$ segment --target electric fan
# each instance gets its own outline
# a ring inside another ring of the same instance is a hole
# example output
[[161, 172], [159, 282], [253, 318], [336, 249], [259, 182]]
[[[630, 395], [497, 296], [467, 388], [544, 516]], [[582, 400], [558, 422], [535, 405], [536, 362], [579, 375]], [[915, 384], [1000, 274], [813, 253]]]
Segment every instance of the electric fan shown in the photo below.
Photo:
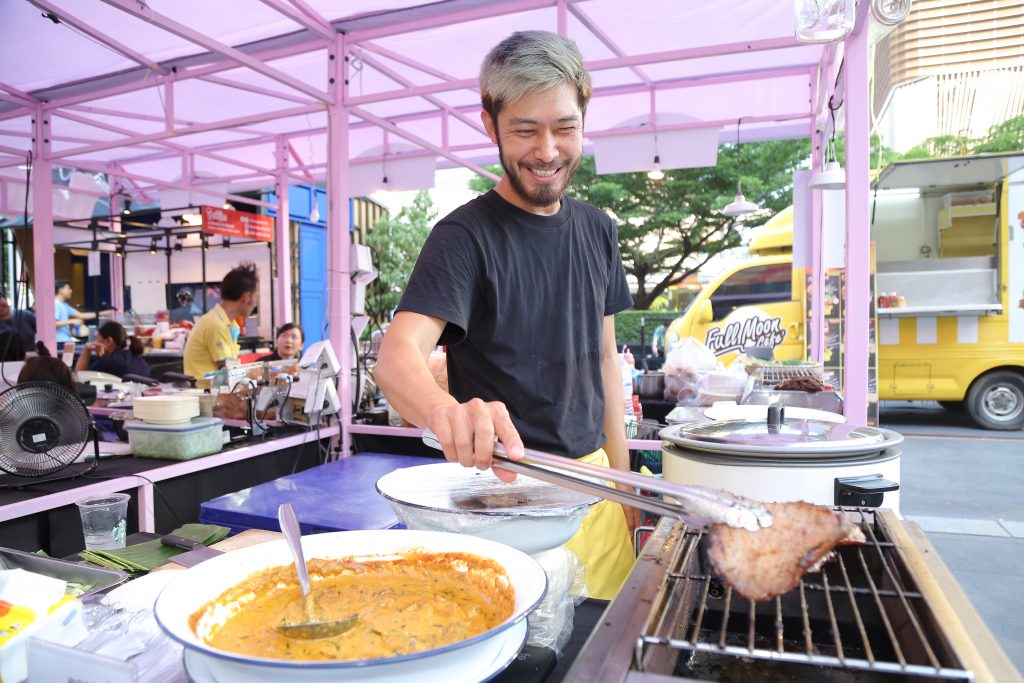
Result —
[[[92, 438], [95, 455], [87, 469], [45, 479], [35, 479], [32, 484], [63, 480], [80, 476], [95, 469], [99, 459], [99, 449], [96, 431], [85, 406], [78, 396], [63, 386], [50, 382], [30, 382], [17, 385], [0, 394], [0, 460], [0, 471], [23, 477], [38, 478], [60, 471], [75, 461]], [[10, 484], [2, 488], [20, 487], [28, 484]]]

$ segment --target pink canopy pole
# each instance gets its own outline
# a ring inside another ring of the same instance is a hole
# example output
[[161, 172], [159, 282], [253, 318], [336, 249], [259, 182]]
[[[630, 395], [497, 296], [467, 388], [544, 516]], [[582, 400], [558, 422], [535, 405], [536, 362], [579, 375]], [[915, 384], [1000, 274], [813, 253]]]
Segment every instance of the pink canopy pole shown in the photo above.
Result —
[[276, 265], [277, 275], [274, 295], [277, 303], [278, 319], [280, 324], [292, 322], [293, 318], [291, 290], [291, 269], [289, 204], [288, 165], [288, 146], [284, 138], [278, 138], [276, 151], [277, 165], [276, 191], [277, 199], [277, 210], [275, 236], [276, 248]]
[[338, 34], [329, 61], [329, 77], [334, 100], [327, 105], [328, 124], [327, 215], [328, 316], [330, 340], [337, 353], [341, 365], [338, 387], [340, 403], [339, 419], [342, 426], [341, 457], [351, 455], [351, 436], [348, 428], [352, 419], [352, 395], [351, 377], [354, 350], [350, 341], [351, 331], [349, 204], [349, 145], [348, 112], [343, 100], [346, 74], [345, 63], [345, 39]]
[[35, 297], [37, 324], [37, 338], [44, 343], [58, 358], [61, 350], [56, 348], [56, 326], [54, 293], [55, 275], [52, 193], [52, 163], [48, 156], [50, 145], [50, 117], [37, 105], [33, 125], [34, 137], [32, 171], [32, 215], [33, 275], [31, 284]]
[[[111, 305], [119, 311], [125, 311], [124, 290], [124, 264], [124, 256], [112, 252], [109, 256], [109, 272], [111, 292]], [[112, 218], [110, 222], [110, 230], [117, 232], [123, 232], [120, 215], [120, 207], [111, 195], [110, 199], [109, 212]], [[109, 188], [120, 186], [119, 177], [108, 174]]]
[[870, 129], [869, 106], [868, 37], [866, 12], [858, 11], [857, 28], [846, 41], [844, 63], [845, 90], [844, 95], [846, 142], [846, 303], [843, 382], [845, 411], [849, 424], [859, 426], [867, 423], [868, 377], [868, 344], [870, 285], [869, 164], [869, 141]]
[[[811, 308], [811, 328], [808, 332], [811, 340], [810, 357], [814, 362], [822, 363], [824, 359], [824, 341], [825, 337], [824, 318], [824, 288], [822, 222], [822, 199], [820, 191], [810, 191], [808, 195], [811, 202], [811, 239], [812, 289], [809, 304]], [[812, 170], [821, 169], [823, 156], [822, 141], [823, 136], [817, 131], [816, 122], [811, 121]]]

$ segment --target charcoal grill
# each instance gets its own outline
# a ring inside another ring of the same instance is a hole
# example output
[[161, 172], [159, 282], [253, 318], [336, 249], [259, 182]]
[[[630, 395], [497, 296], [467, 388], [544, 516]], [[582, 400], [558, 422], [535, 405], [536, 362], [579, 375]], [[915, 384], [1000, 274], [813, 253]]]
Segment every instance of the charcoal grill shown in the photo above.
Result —
[[914, 539], [892, 511], [844, 507], [843, 512], [858, 521], [868, 541], [865, 545], [841, 547], [821, 571], [806, 575], [796, 590], [758, 605], [739, 596], [709, 573], [703, 532], [664, 518], [649, 540], [625, 586], [606, 611], [564, 680], [578, 683], [661, 682], [682, 680], [739, 681], [929, 681], [936, 680], [1017, 681], [1021, 680], [924, 538]]

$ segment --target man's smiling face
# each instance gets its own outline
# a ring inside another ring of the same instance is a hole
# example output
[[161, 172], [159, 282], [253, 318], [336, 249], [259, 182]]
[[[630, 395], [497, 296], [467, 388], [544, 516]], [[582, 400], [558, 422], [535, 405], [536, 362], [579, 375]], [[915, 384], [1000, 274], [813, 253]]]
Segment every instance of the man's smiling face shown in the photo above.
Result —
[[583, 115], [580, 109], [575, 90], [566, 83], [547, 90], [531, 92], [519, 99], [504, 106], [499, 113], [497, 123], [485, 112], [483, 121], [493, 141], [498, 145], [501, 160], [505, 173], [497, 189], [504, 198], [524, 210], [543, 215], [551, 215], [558, 212], [561, 198], [582, 158], [583, 150]]

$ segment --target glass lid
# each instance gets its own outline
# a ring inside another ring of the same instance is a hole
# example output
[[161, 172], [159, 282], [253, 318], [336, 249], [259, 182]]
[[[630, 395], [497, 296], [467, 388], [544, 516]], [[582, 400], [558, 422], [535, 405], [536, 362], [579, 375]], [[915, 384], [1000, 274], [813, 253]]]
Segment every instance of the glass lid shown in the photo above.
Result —
[[484, 472], [455, 463], [445, 462], [399, 469], [385, 475], [377, 481], [376, 488], [383, 497], [401, 504], [431, 510], [478, 515], [515, 516], [558, 516], [595, 504], [600, 498], [521, 475], [512, 484], [501, 481], [489, 470]]
[[857, 455], [880, 451], [902, 442], [903, 436], [891, 431], [867, 426], [855, 426], [811, 419], [782, 419], [775, 421], [730, 420], [672, 426], [660, 431], [660, 437], [667, 442], [688, 448], [712, 453], [774, 456], [787, 453], [796, 455], [807, 454]]

